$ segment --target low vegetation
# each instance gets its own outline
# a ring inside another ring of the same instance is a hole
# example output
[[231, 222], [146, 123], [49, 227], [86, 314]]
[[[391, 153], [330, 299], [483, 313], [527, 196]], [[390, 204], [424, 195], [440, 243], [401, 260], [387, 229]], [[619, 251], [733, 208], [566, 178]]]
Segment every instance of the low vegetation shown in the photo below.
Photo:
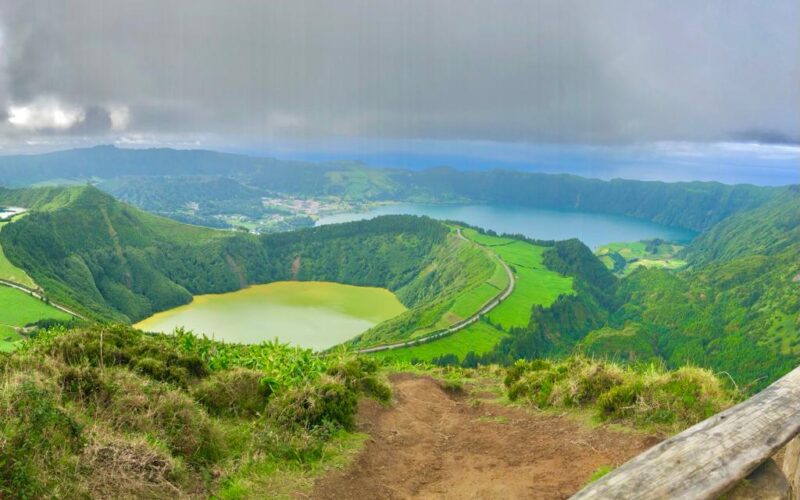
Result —
[[[14, 498], [108, 496], [159, 497], [220, 495], [229, 498], [274, 496], [276, 484], [292, 491], [301, 486], [287, 481], [319, 471], [356, 445], [352, 433], [358, 396], [365, 393], [385, 402], [392, 396], [388, 387], [381, 379], [374, 361], [337, 354], [324, 357], [313, 356], [310, 352], [273, 343], [256, 346], [227, 346], [183, 332], [173, 336], [146, 335], [124, 326], [97, 326], [68, 331], [61, 329], [44, 330], [14, 354], [0, 355], [0, 497]], [[271, 476], [290, 470], [298, 472], [271, 483]]]
[[529, 361], [519, 361], [509, 367], [504, 381], [509, 399], [513, 401], [525, 401], [541, 409], [554, 408], [558, 409], [581, 408], [591, 409], [599, 420], [607, 422], [618, 422], [639, 427], [671, 431], [681, 430], [711, 416], [732, 405], [740, 395], [729, 388], [709, 370], [693, 367], [683, 367], [672, 372], [656, 364], [635, 366], [617, 364], [576, 355], [559, 361], [540, 359]]

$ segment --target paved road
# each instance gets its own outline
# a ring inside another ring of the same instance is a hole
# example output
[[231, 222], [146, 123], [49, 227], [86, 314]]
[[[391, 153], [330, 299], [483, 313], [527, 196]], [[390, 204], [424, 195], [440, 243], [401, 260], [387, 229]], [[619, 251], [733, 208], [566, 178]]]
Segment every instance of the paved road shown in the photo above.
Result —
[[[43, 300], [43, 296], [37, 291], [14, 282], [3, 279], [0, 279], [0, 285], [3, 285], [20, 290], [38, 299]], [[49, 305], [66, 313], [81, 319], [86, 319], [85, 317], [74, 311], [64, 306], [53, 302], [49, 302]]]
[[[437, 339], [454, 333], [478, 321], [481, 316], [489, 312], [497, 306], [513, 292], [515, 285], [515, 278], [510, 268], [497, 254], [494, 254], [504, 268], [509, 278], [509, 283], [507, 287], [495, 297], [488, 302], [475, 314], [445, 329], [425, 336], [402, 342], [371, 347], [358, 350], [355, 352], [362, 353], [368, 353], [413, 346]], [[457, 229], [457, 236], [465, 241], [481, 246], [463, 236], [461, 229]]]

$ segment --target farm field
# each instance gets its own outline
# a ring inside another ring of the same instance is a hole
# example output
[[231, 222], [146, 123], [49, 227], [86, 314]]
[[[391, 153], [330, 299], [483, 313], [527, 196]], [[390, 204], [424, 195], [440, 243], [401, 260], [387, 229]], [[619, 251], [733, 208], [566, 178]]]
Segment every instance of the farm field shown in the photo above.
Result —
[[516, 286], [512, 294], [502, 303], [488, 314], [490, 320], [504, 329], [526, 326], [530, 318], [531, 308], [535, 305], [549, 306], [559, 295], [573, 293], [572, 280], [546, 268], [541, 260], [545, 247], [535, 245], [522, 241], [482, 234], [472, 229], [463, 230], [464, 235], [473, 241], [490, 248], [495, 252], [513, 269], [516, 279]]
[[681, 269], [687, 265], [686, 261], [675, 256], [684, 248], [684, 246], [661, 240], [656, 239], [633, 242], [611, 243], [597, 249], [596, 254], [606, 267], [623, 277], [639, 267], [656, 268], [671, 270]]
[[14, 348], [13, 344], [22, 339], [13, 328], [22, 326], [43, 319], [52, 319], [67, 320], [72, 317], [19, 290], [4, 286], [0, 286], [0, 351], [8, 351]]
[[[526, 326], [529, 322], [532, 306], [537, 305], [548, 306], [561, 295], [573, 293], [572, 280], [546, 268], [541, 260], [546, 247], [534, 245], [523, 241], [484, 234], [472, 229], [465, 229], [461, 232], [466, 238], [482, 247], [486, 255], [495, 262], [496, 267], [486, 281], [458, 296], [435, 327], [442, 328], [475, 314], [479, 309], [508, 285], [508, 276], [500, 262], [498, 256], [512, 268], [517, 280], [512, 294], [486, 316], [492, 324], [478, 323], [447, 337], [422, 345], [373, 353], [377, 357], [402, 361], [427, 361], [446, 354], [454, 354], [461, 360], [470, 351], [480, 354], [490, 351], [507, 333], [510, 328]], [[416, 332], [417, 336], [423, 336], [430, 331]]]
[[488, 352], [503, 338], [509, 334], [483, 322], [478, 322], [464, 329], [449, 336], [417, 346], [376, 352], [371, 355], [377, 358], [401, 362], [410, 362], [414, 360], [429, 362], [434, 358], [449, 354], [456, 355], [461, 361], [470, 351], [480, 355]]
[[423, 329], [416, 332], [412, 337], [420, 336], [442, 328], [445, 328], [473, 315], [508, 286], [508, 276], [503, 267], [492, 251], [472, 245], [466, 242], [461, 242], [467, 245], [462, 250], [462, 265], [478, 268], [487, 268], [489, 264], [493, 266], [491, 273], [486, 269], [481, 280], [475, 282], [454, 298], [449, 306], [432, 328]]

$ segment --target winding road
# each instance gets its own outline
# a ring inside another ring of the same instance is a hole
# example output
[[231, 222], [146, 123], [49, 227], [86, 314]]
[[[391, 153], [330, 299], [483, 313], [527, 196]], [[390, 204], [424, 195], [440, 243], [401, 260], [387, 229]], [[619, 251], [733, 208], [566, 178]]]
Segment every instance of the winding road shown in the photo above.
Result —
[[[510, 268], [497, 254], [493, 254], [501, 264], [505, 270], [509, 278], [509, 283], [507, 287], [496, 296], [488, 302], [477, 312], [473, 315], [452, 325], [447, 328], [425, 336], [397, 343], [381, 345], [360, 349], [355, 352], [363, 354], [412, 346], [425, 343], [457, 332], [478, 321], [482, 315], [486, 314], [496, 307], [513, 292], [515, 285], [515, 278], [513, 273]], [[464, 236], [460, 228], [456, 231], [458, 237], [467, 242], [485, 249], [486, 248], [469, 239]]]

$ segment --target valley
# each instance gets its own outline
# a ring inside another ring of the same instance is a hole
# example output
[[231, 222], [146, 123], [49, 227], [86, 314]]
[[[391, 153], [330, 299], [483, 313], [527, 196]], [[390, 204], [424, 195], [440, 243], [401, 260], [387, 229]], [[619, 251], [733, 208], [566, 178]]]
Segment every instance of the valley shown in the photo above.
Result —
[[520, 2], [392, 1], [0, 0], [0, 499], [297, 500], [678, 500], [800, 499], [800, 68], [800, 1], [529, 0]]
[[[0, 393], [1, 424], [16, 465], [0, 476], [0, 494], [21, 478], [31, 494], [61, 488], [72, 495], [105, 496], [120, 489], [115, 478], [123, 474], [130, 494], [163, 497], [178, 491], [229, 498], [263, 497], [265, 491], [316, 496], [346, 492], [361, 480], [358, 467], [381, 479], [381, 491], [440, 495], [453, 489], [454, 465], [468, 455], [472, 489], [494, 495], [492, 473], [550, 474], [543, 464], [580, 464], [580, 472], [558, 481], [537, 483], [545, 496], [566, 495], [658, 440], [729, 407], [789, 371], [800, 359], [798, 272], [800, 191], [796, 187], [755, 189], [691, 183], [668, 185], [601, 183], [590, 197], [497, 205], [475, 179], [429, 204], [430, 187], [418, 190], [382, 171], [359, 177], [359, 167], [335, 165], [312, 190], [302, 180], [293, 193], [270, 198], [302, 210], [322, 210], [312, 200], [353, 200], [358, 220], [336, 223], [322, 215], [319, 226], [263, 233], [182, 223], [121, 201], [94, 186], [0, 189], [0, 204], [28, 209], [0, 230], [2, 280], [39, 289], [47, 301], [0, 285], [0, 359], [4, 378]], [[148, 464], [147, 480], [134, 465], [114, 461], [111, 475], [98, 453], [126, 454]], [[582, 196], [584, 180], [566, 177], [549, 188]], [[685, 209], [631, 204], [630, 199], [659, 199], [681, 199]], [[628, 196], [597, 211], [577, 211], [600, 201], [602, 191]], [[384, 475], [383, 463], [423, 478], [406, 492], [404, 474]], [[422, 474], [430, 448], [444, 456], [438, 473]], [[21, 408], [40, 404], [47, 421], [32, 421]], [[321, 194], [349, 177], [360, 182], [334, 194]], [[65, 446], [53, 447], [35, 431], [41, 427]], [[396, 434], [388, 429], [407, 418], [411, 432]], [[534, 485], [519, 480], [507, 491], [530, 492]], [[63, 483], [39, 473], [59, 469]], [[424, 201], [401, 205], [387, 202], [410, 197]], [[515, 198], [513, 182], [502, 187]], [[425, 450], [415, 455], [414, 438]], [[432, 408], [445, 417], [434, 422]], [[52, 305], [76, 312], [77, 319]], [[83, 469], [60, 465], [81, 462]], [[545, 187], [531, 190], [547, 197]]]

